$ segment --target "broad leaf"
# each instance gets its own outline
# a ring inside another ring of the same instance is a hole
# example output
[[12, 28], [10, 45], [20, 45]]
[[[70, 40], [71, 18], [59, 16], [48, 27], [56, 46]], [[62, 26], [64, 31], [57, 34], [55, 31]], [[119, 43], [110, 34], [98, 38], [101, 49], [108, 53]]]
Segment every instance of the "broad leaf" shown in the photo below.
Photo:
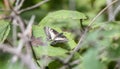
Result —
[[38, 57], [43, 56], [41, 55], [54, 56], [61, 56], [66, 55], [64, 54], [68, 52], [68, 51], [59, 47], [58, 48], [50, 46], [37, 46], [39, 47], [34, 47], [34, 49]]
[[80, 19], [86, 19], [86, 16], [82, 13], [75, 11], [65, 10], [62, 10], [58, 11], [50, 13], [43, 19], [42, 20], [39, 24], [39, 25], [46, 26], [60, 26], [58, 27], [65, 26], [70, 26], [75, 27], [73, 26], [78, 26], [80, 22]]

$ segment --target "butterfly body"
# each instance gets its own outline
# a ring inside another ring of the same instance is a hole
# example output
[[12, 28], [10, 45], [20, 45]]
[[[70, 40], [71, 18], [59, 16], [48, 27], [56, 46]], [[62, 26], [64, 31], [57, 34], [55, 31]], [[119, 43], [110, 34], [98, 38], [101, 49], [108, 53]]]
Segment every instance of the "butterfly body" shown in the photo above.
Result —
[[51, 44], [62, 43], [68, 42], [68, 39], [62, 34], [64, 33], [60, 33], [53, 29], [49, 27], [44, 27], [44, 30], [47, 37], [47, 40], [52, 41]]

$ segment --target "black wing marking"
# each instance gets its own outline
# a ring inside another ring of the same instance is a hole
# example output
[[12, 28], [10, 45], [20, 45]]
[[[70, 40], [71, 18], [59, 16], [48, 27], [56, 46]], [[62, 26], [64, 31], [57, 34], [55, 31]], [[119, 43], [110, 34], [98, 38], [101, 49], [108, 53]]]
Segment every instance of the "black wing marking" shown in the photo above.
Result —
[[58, 32], [53, 29], [52, 29], [48, 27], [44, 27], [44, 30], [48, 40], [54, 40], [56, 36], [56, 35], [60, 34]]
[[69, 40], [66, 38], [67, 37], [62, 34], [64, 33], [60, 33], [55, 37], [54, 41], [56, 41], [60, 43], [63, 42], [67, 42]]
[[62, 34], [64, 33], [59, 33], [55, 30], [51, 28], [47, 27], [44, 27], [45, 33], [47, 37], [48, 40], [52, 40], [54, 42], [59, 43], [63, 43], [68, 41], [68, 39]]

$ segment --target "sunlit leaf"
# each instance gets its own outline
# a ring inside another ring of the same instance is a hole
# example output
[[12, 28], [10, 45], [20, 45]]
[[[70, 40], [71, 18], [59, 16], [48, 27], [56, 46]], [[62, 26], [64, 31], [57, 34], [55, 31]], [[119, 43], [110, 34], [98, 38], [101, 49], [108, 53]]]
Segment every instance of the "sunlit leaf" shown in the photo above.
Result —
[[[56, 25], [58, 26], [62, 25], [60, 26], [70, 26], [74, 27], [78, 25], [79, 25], [80, 20], [79, 22], [80, 19], [85, 19], [88, 17], [84, 16], [86, 15], [80, 12], [67, 10], [59, 10], [61, 11], [57, 11], [50, 13], [43, 19], [42, 20], [39, 24], [39, 25], [52, 26], [56, 26]], [[60, 24], [61, 25], [59, 25], [59, 24]], [[72, 25], [71, 26], [71, 24], [72, 24]]]
[[9, 33], [10, 29], [10, 25], [8, 21], [0, 20], [0, 43], [3, 43], [4, 41], [7, 37]]
[[39, 47], [34, 47], [34, 49], [38, 57], [39, 56], [45, 55], [52, 56], [61, 56], [68, 52], [68, 51], [59, 47], [58, 48], [50, 46], [37, 46]]

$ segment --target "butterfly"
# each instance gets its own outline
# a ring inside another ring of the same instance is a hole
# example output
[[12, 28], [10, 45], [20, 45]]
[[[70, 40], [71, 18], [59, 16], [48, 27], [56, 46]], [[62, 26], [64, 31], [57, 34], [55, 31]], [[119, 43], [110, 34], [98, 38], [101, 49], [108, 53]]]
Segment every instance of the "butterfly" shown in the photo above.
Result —
[[53, 42], [51, 42], [51, 45], [54, 45], [58, 43], [64, 43], [68, 42], [68, 38], [67, 40], [66, 36], [63, 35], [63, 33], [60, 33], [53, 29], [49, 27], [44, 27], [44, 30], [48, 40]]

